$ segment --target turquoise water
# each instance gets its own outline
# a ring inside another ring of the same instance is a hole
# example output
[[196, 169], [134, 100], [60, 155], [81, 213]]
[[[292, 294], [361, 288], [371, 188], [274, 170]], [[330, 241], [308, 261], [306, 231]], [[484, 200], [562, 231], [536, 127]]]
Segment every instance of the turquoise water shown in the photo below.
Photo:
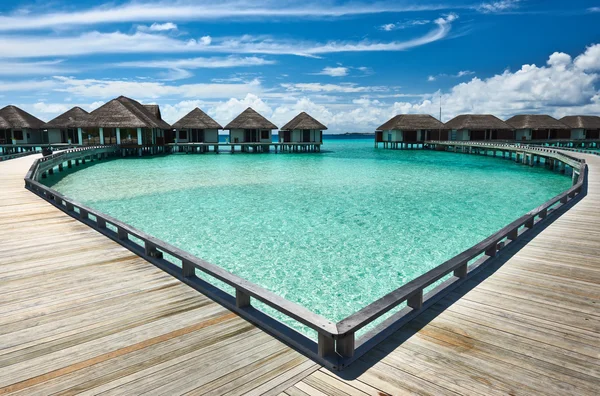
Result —
[[430, 151], [391, 151], [373, 149], [372, 139], [327, 139], [324, 146], [325, 152], [313, 154], [241, 154], [173, 155], [162, 157], [127, 158], [101, 162], [70, 172], [50, 176], [45, 182], [62, 193], [224, 268], [334, 321], [340, 320], [473, 245], [570, 186], [570, 177], [496, 158]]

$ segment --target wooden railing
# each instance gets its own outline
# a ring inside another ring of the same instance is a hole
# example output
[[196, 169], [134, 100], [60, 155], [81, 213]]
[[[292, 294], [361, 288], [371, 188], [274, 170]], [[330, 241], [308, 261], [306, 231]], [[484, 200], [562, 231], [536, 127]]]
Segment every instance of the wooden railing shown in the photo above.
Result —
[[[456, 287], [500, 252], [565, 204], [585, 195], [587, 186], [587, 167], [584, 161], [552, 149], [530, 148], [550, 158], [566, 160], [577, 166], [578, 177], [575, 185], [566, 191], [543, 204], [462, 253], [393, 291], [339, 322], [335, 323], [217, 266], [196, 257], [178, 248], [60, 194], [38, 182], [40, 175], [69, 160], [101, 154], [98, 150], [112, 150], [117, 153], [118, 148], [103, 146], [70, 150], [35, 161], [25, 179], [25, 186], [63, 211], [118, 243], [185, 283], [277, 337], [330, 369], [341, 370]], [[318, 333], [316, 341], [276, 320], [252, 306], [252, 299], [256, 299]], [[406, 307], [393, 314], [360, 337], [356, 336], [357, 332], [404, 303]], [[225, 283], [236, 291], [232, 296], [205, 279], [206, 275]], [[504, 145], [505, 150], [522, 150], [523, 147]], [[427, 293], [426, 289], [442, 281], [444, 281]]]

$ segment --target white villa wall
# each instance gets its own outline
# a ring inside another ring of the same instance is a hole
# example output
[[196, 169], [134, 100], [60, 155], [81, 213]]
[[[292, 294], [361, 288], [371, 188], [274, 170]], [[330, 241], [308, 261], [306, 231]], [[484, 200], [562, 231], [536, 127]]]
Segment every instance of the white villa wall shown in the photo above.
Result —
[[262, 143], [271, 143], [272, 141], [272, 132], [271, 130], [267, 131], [269, 132], [268, 137], [267, 139], [262, 139], [262, 131], [264, 130], [259, 130], [259, 141]]
[[532, 134], [530, 129], [517, 129], [516, 132], [516, 140], [518, 141], [527, 140], [531, 140], [532, 138]]
[[230, 143], [234, 143], [236, 138], [237, 138], [239, 143], [243, 143], [244, 141], [244, 130], [242, 129], [233, 129], [231, 130], [230, 131]]
[[48, 142], [51, 143], [61, 143], [62, 139], [62, 134], [60, 129], [49, 129], [48, 132]]
[[217, 143], [218, 141], [218, 130], [216, 129], [206, 129], [204, 138], [205, 142], [210, 143]]
[[584, 129], [572, 129], [571, 132], [571, 139], [584, 139], [586, 138]]

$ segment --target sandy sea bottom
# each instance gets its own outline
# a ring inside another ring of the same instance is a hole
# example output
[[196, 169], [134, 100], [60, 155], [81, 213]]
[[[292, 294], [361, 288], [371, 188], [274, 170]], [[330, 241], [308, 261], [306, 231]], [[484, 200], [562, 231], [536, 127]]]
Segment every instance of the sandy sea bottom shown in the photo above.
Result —
[[[340, 320], [473, 245], [570, 186], [571, 178], [540, 168], [532, 168], [497, 158], [428, 151], [399, 151], [375, 150], [371, 139], [326, 139], [322, 154], [237, 154], [177, 155], [109, 160], [50, 177], [45, 182], [62, 193], [224, 268], [334, 321]], [[274, 314], [278, 318], [304, 331], [299, 324]]]

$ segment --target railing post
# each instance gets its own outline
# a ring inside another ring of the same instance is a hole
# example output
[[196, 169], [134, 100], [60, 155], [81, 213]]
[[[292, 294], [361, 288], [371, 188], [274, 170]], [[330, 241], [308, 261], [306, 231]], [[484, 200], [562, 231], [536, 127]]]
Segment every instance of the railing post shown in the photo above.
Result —
[[144, 241], [145, 252], [146, 256], [149, 256], [155, 258], [162, 258], [162, 252], [158, 251], [155, 245], [150, 242], [146, 241]]
[[491, 245], [486, 251], [485, 249], [485, 255], [489, 257], [495, 257], [497, 252], [497, 243], [494, 243], [492, 247]]
[[80, 218], [85, 220], [89, 219], [89, 215], [88, 211], [82, 208], [79, 208], [80, 212], [79, 214]]
[[106, 220], [102, 218], [98, 217], [96, 217], [96, 220], [98, 228], [105, 229], [106, 227]]
[[513, 241], [517, 239], [519, 235], [519, 229], [517, 226], [516, 228], [508, 233], [507, 238], [508, 240]]
[[251, 296], [248, 294], [238, 289], [236, 289], [236, 307], [241, 308], [247, 307], [251, 305]]
[[117, 230], [117, 235], [119, 240], [124, 240], [128, 239], [127, 236], [127, 232], [123, 229], [120, 227], [118, 227]]
[[547, 217], [548, 211], [547, 209], [543, 209], [543, 210], [539, 212], [539, 215], [540, 219], [543, 219]]
[[533, 215], [530, 219], [529, 218], [525, 224], [525, 227], [529, 229], [533, 228], [533, 227], [535, 223], [535, 218]]
[[334, 355], [335, 351], [334, 339], [331, 337], [322, 333], [318, 333], [318, 356], [323, 357]]
[[408, 306], [416, 310], [420, 309], [422, 307], [423, 303], [423, 291], [421, 288], [421, 290], [412, 296], [408, 298], [407, 303]]
[[195, 267], [190, 261], [186, 260], [182, 260], [182, 274], [184, 278], [188, 278], [196, 276], [195, 275]]
[[454, 276], [458, 277], [459, 278], [464, 278], [467, 276], [468, 270], [468, 262], [466, 262], [454, 270]]
[[351, 332], [339, 337], [336, 342], [336, 350], [339, 355], [344, 358], [349, 358], [354, 355], [355, 345], [355, 333]]

